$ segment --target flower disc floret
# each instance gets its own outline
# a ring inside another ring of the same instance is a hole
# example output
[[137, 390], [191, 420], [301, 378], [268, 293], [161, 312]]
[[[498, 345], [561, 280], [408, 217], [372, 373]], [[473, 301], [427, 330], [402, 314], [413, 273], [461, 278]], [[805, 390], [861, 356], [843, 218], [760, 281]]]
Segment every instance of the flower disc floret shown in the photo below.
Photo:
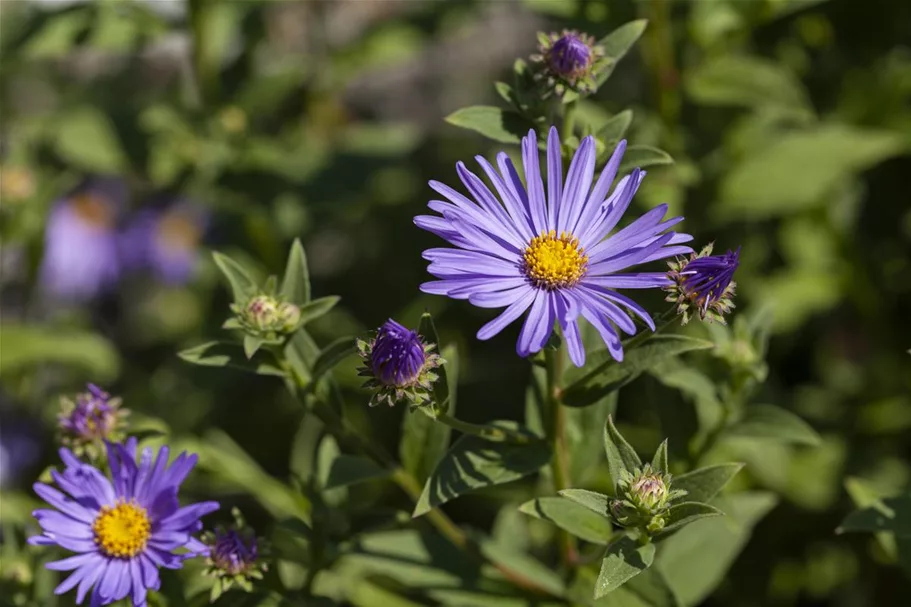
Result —
[[95, 541], [103, 553], [109, 556], [120, 558], [129, 558], [133, 557], [144, 549], [151, 535], [151, 524], [146, 509], [140, 506], [133, 501], [127, 502], [120, 500], [115, 506], [103, 506], [92, 525]]
[[421, 285], [422, 292], [464, 299], [482, 308], [504, 308], [501, 314], [478, 330], [478, 339], [490, 339], [526, 313], [515, 350], [523, 358], [542, 350], [558, 322], [572, 362], [581, 367], [586, 358], [578, 323], [582, 317], [595, 327], [615, 360], [623, 360], [620, 332], [631, 335], [639, 331], [629, 312], [653, 331], [656, 327], [648, 312], [618, 289], [664, 288], [672, 283], [666, 273], [627, 270], [644, 263], [693, 252], [686, 244], [693, 237], [668, 230], [684, 218], [664, 219], [668, 205], [658, 206], [616, 231], [646, 173], [637, 169], [613, 185], [626, 147], [625, 140], [617, 146], [599, 177], [595, 180], [596, 148], [593, 136], [584, 138], [571, 161], [564, 180], [561, 140], [555, 128], [550, 129], [547, 140], [546, 181], [542, 176], [539, 160], [537, 134], [531, 130], [522, 141], [523, 180], [509, 156], [502, 152], [497, 157], [497, 169], [483, 157], [476, 158], [489, 181], [489, 185], [459, 162], [456, 170], [469, 196], [434, 180], [429, 185], [446, 200], [432, 200], [428, 206], [439, 215], [417, 216], [414, 223], [449, 242], [453, 247], [428, 249], [422, 254], [430, 263], [428, 271], [438, 279]]

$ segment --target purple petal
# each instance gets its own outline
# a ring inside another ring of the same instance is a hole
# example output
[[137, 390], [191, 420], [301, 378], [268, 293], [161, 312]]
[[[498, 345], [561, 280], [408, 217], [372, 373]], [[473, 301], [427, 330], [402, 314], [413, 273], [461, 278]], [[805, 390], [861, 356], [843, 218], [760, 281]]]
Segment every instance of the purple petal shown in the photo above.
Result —
[[610, 289], [635, 289], [656, 288], [668, 286], [674, 283], [668, 277], [666, 272], [645, 272], [641, 273], [633, 273], [613, 274], [602, 276], [588, 276], [584, 278], [584, 283], [590, 285], [602, 287]]
[[595, 146], [593, 137], [589, 136], [584, 139], [574, 156], [569, 169], [558, 220], [557, 229], [558, 234], [562, 231], [569, 231], [574, 224], [587, 200], [594, 176], [595, 163], [596, 157]]
[[554, 326], [555, 312], [551, 294], [544, 290], [536, 290], [534, 300], [524, 323], [517, 342], [517, 352], [522, 358], [541, 350], [549, 338]]
[[558, 235], [560, 230], [558, 219], [561, 212], [561, 204], [563, 179], [562, 166], [562, 152], [560, 139], [556, 128], [552, 126], [549, 131], [547, 143], [547, 170], [548, 192], [547, 224], [549, 228], [557, 230]]
[[510, 289], [491, 292], [476, 292], [469, 297], [469, 300], [473, 305], [484, 308], [499, 308], [508, 306], [524, 295], [527, 291], [532, 289], [531, 285], [524, 284]]
[[523, 163], [526, 177], [528, 192], [530, 212], [535, 233], [540, 234], [546, 232], [548, 228], [545, 205], [544, 190], [540, 172], [536, 132], [532, 129], [522, 140]]
[[586, 227], [593, 223], [596, 215], [607, 198], [611, 186], [616, 176], [618, 168], [626, 148], [626, 140], [622, 140], [616, 147], [611, 157], [602, 172], [593, 190], [589, 196], [585, 205], [581, 205], [577, 210], [578, 215], [569, 221], [569, 231], [581, 239], [579, 235]]
[[503, 312], [493, 320], [485, 324], [477, 333], [477, 339], [484, 340], [491, 338], [500, 332], [508, 325], [517, 319], [532, 303], [535, 297], [535, 290], [529, 290], [526, 294], [512, 304]]
[[616, 331], [597, 308], [592, 308], [584, 303], [581, 308], [581, 315], [595, 327], [607, 347], [608, 351], [615, 360], [619, 362], [623, 361], [624, 355], [621, 341]]
[[[475, 156], [476, 160], [485, 172], [496, 190], [506, 209], [511, 221], [524, 241], [527, 241], [534, 237], [527, 215], [520, 200], [514, 195], [513, 191], [490, 163], [481, 156]], [[499, 153], [505, 157], [504, 152]]]

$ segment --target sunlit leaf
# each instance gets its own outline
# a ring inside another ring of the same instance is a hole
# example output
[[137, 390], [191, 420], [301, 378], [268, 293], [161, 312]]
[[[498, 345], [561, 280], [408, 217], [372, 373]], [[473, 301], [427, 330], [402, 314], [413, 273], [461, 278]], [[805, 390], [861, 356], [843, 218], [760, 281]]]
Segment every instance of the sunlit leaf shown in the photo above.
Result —
[[743, 463], [726, 463], [698, 469], [678, 476], [674, 476], [672, 480], [673, 489], [687, 490], [686, 500], [697, 502], [710, 502], [721, 490], [743, 467]]
[[569, 499], [562, 497], [542, 497], [528, 501], [520, 506], [520, 511], [536, 518], [549, 521], [572, 534], [586, 541], [599, 544], [607, 544], [612, 535], [612, 525], [606, 516], [595, 514], [592, 510]]
[[607, 553], [602, 561], [601, 569], [595, 587], [595, 600], [615, 590], [625, 583], [651, 566], [655, 556], [655, 545], [651, 543], [640, 546], [636, 540], [624, 535], [608, 547]]
[[519, 143], [522, 137], [526, 135], [531, 125], [516, 113], [491, 106], [472, 106], [458, 110], [446, 117], [446, 121], [452, 125], [476, 131], [490, 139], [505, 143]]

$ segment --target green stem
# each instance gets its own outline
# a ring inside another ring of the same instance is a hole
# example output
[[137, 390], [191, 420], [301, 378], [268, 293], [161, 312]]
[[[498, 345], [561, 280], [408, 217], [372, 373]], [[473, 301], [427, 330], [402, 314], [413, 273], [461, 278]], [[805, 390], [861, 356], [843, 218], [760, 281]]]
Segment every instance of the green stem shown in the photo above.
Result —
[[643, 4], [643, 9], [649, 21], [649, 25], [642, 48], [643, 56], [653, 81], [654, 99], [658, 113], [665, 127], [663, 144], [673, 155], [682, 152], [682, 144], [678, 126], [682, 104], [679, 87], [679, 72], [677, 68], [671, 28], [671, 20], [669, 0], [653, 0]]
[[573, 135], [575, 119], [575, 114], [577, 102], [573, 101], [564, 105], [563, 119], [561, 136], [564, 142]]
[[463, 421], [451, 416], [444, 412], [439, 414], [435, 419], [462, 433], [477, 436], [486, 440], [498, 442], [508, 442], [520, 444], [526, 444], [537, 440], [531, 436], [488, 425], [483, 425], [475, 424]]
[[[565, 345], [557, 349], [545, 349], [546, 377], [546, 393], [547, 409], [550, 416], [547, 426], [548, 439], [552, 446], [553, 456], [551, 460], [551, 470], [555, 493], [570, 486], [568, 454], [566, 450], [565, 435], [565, 411], [561, 402], [562, 392], [562, 381], [565, 353]], [[561, 563], [568, 570], [573, 566], [578, 557], [575, 538], [564, 530], [558, 529]]]

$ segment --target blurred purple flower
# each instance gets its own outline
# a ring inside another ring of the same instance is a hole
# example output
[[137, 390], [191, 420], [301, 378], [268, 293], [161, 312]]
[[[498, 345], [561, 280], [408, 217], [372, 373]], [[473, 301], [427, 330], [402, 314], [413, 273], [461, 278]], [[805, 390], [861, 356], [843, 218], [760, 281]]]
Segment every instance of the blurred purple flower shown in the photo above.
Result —
[[43, 288], [52, 297], [74, 301], [90, 300], [113, 286], [119, 278], [121, 269], [117, 251], [116, 224], [127, 199], [128, 191], [125, 181], [116, 177], [97, 177], [87, 181], [72, 194], [58, 201], [51, 210], [46, 227], [44, 252], [40, 272], [40, 281]]
[[17, 482], [25, 471], [36, 463], [41, 453], [41, 447], [38, 424], [27, 418], [3, 416], [0, 420], [0, 488], [7, 488]]
[[161, 282], [178, 285], [186, 283], [191, 279], [196, 269], [199, 258], [199, 244], [208, 225], [208, 214], [199, 207], [183, 201], [179, 201], [164, 208], [147, 209], [139, 213], [121, 235], [121, 250], [125, 265], [132, 270], [149, 269]]

